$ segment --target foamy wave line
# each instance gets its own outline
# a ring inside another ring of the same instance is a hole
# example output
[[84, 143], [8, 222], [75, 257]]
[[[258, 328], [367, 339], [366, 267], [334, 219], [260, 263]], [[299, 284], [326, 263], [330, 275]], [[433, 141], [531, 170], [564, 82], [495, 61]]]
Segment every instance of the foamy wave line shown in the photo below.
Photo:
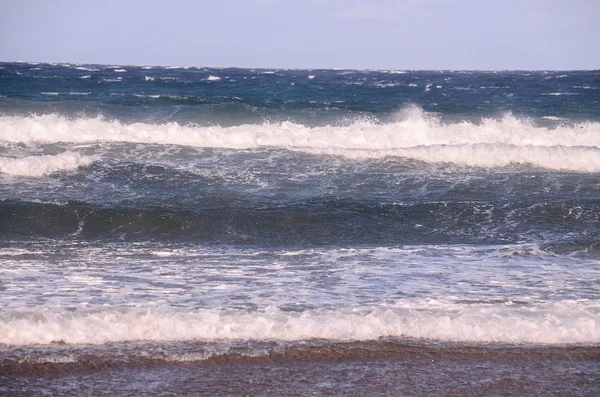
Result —
[[10, 158], [0, 157], [0, 173], [3, 173], [17, 176], [38, 177], [60, 171], [71, 171], [76, 169], [81, 166], [87, 166], [96, 160], [91, 156], [84, 156], [78, 153], [68, 151], [57, 155], [51, 155], [31, 156], [20, 158]]
[[473, 145], [443, 145], [421, 146], [412, 148], [375, 151], [336, 149], [314, 149], [308, 151], [315, 154], [338, 155], [358, 159], [379, 158], [383, 156], [403, 157], [430, 163], [449, 163], [462, 166], [488, 168], [503, 167], [518, 164], [526, 164], [551, 170], [583, 172], [600, 172], [600, 148], [590, 147], [540, 146], [527, 146], [477, 144]]
[[600, 170], [600, 123], [592, 122], [546, 128], [508, 114], [498, 119], [485, 119], [479, 124], [465, 121], [457, 123], [443, 123], [414, 106], [403, 111], [396, 122], [385, 124], [364, 121], [345, 126], [332, 126], [310, 127], [290, 122], [272, 123], [226, 127], [215, 126], [205, 127], [172, 123], [158, 125], [141, 123], [125, 124], [115, 121], [106, 121], [100, 118], [86, 119], [69, 119], [55, 115], [23, 117], [0, 117], [0, 141], [29, 143], [38, 142], [82, 142], [97, 141], [184, 145], [196, 147], [218, 147], [240, 149], [276, 147], [333, 155], [373, 157], [402, 156], [429, 162], [449, 162], [464, 165], [487, 167], [504, 166], [513, 163], [525, 163], [553, 169], [595, 172]]
[[137, 308], [82, 312], [50, 311], [3, 313], [0, 317], [0, 343], [10, 345], [47, 344], [58, 341], [70, 344], [79, 343], [95, 344], [130, 341], [239, 340], [269, 340], [292, 341], [322, 339], [342, 341], [357, 340], [373, 340], [383, 337], [407, 337], [448, 341], [554, 344], [575, 343], [600, 343], [600, 307], [591, 303], [573, 302], [562, 302], [530, 307], [488, 304], [440, 306], [432, 303], [424, 306], [412, 305], [391, 308], [315, 309], [302, 312], [289, 312], [270, 307], [260, 311], [250, 312], [240, 310], [208, 309], [185, 311], [168, 308]]

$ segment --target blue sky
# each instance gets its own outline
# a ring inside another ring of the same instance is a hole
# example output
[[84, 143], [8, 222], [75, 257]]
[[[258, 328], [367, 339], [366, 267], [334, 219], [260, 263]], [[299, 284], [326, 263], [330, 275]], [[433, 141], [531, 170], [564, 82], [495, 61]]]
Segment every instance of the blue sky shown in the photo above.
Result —
[[0, 60], [118, 64], [184, 65], [299, 68], [417, 69], [600, 69], [600, 0], [167, 0], [0, 0]]

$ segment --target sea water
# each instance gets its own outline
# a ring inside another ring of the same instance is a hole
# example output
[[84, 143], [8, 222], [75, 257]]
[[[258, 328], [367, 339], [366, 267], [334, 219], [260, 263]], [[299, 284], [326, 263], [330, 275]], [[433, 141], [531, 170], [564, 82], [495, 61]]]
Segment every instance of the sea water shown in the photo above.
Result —
[[[71, 374], [90, 377], [86, 384], [100, 385], [115, 377], [147, 376], [156, 379], [198, 379], [192, 374], [220, 378], [233, 371], [247, 381], [231, 389], [205, 389], [234, 394], [266, 379], [256, 365], [281, 372], [301, 364], [310, 388], [348, 394], [352, 389], [340, 374], [351, 373], [380, 378], [380, 391], [444, 394], [447, 376], [466, 366], [492, 381], [507, 371], [532, 375], [512, 386], [522, 391], [539, 377], [553, 391], [555, 376], [566, 376], [566, 392], [594, 393], [593, 382], [600, 374], [600, 71], [529, 71], [525, 72], [292, 70], [104, 65], [0, 63], [0, 391], [68, 394]], [[389, 384], [389, 371], [425, 372], [431, 353], [442, 360], [437, 379]], [[161, 394], [148, 383], [113, 383], [115, 394]], [[295, 378], [291, 389], [302, 395], [305, 385]], [[179, 389], [179, 394], [195, 394], [197, 386]], [[324, 360], [338, 363], [322, 371]], [[49, 382], [46, 373], [64, 375]]]

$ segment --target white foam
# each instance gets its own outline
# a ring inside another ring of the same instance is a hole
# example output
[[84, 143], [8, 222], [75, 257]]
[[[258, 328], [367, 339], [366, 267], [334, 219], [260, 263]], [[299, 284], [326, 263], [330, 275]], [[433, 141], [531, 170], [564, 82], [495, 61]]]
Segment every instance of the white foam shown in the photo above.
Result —
[[155, 79], [154, 77], [146, 76], [144, 77], [145, 81], [154, 81]]
[[545, 119], [555, 121], [565, 120], [566, 119], [561, 117], [555, 116], [543, 116], [542, 119]]
[[123, 73], [128, 71], [124, 69], [115, 69], [114, 72]]
[[177, 255], [177, 253], [169, 251], [154, 251], [156, 252], [151, 252], [152, 255], [160, 257], [168, 257]]
[[80, 155], [79, 153], [69, 151], [56, 155], [50, 155], [32, 156], [20, 158], [12, 158], [0, 157], [0, 173], [3, 173], [17, 176], [38, 177], [60, 171], [71, 171], [76, 169], [81, 166], [86, 166], [92, 163], [96, 159], [93, 157]]
[[[142, 94], [132, 94], [133, 96], [138, 97], [147, 98], [151, 98], [156, 99], [161, 97], [161, 95], [157, 94], [148, 94], [150, 95]], [[170, 96], [165, 96], [168, 97]]]
[[217, 81], [221, 80], [221, 77], [211, 75], [205, 80], [212, 81]]
[[316, 339], [339, 340], [373, 340], [383, 337], [407, 337], [451, 341], [553, 344], [576, 343], [600, 343], [600, 308], [597, 303], [568, 301], [534, 306], [523, 306], [507, 304], [495, 304], [450, 305], [437, 301], [421, 303], [407, 303], [386, 307], [363, 307], [336, 309], [313, 309], [302, 312], [284, 311], [272, 306], [256, 311], [225, 309], [211, 309], [185, 310], [172, 307], [136, 308], [83, 308], [75, 312], [50, 309], [30, 312], [4, 313], [0, 315], [0, 343], [12, 345], [47, 344], [57, 340], [67, 343], [101, 343], [127, 341], [238, 340], [269, 340], [292, 341]]
[[309, 75], [308, 78], [310, 80], [314, 79], [316, 76], [314, 75]]
[[23, 249], [19, 249], [11, 248], [13, 249], [8, 248], [10, 249], [4, 249], [0, 250], [0, 256], [14, 256], [33, 255], [37, 255], [45, 253], [42, 251], [31, 251]]
[[91, 75], [83, 75], [85, 76], [81, 76], [78, 78], [82, 79], [86, 79], [91, 77]]
[[310, 127], [290, 122], [270, 123], [226, 127], [214, 126], [185, 126], [175, 123], [157, 124], [108, 122], [100, 118], [84, 119], [69, 119], [55, 115], [23, 117], [0, 117], [0, 141], [30, 143], [116, 141], [156, 144], [175, 144], [196, 147], [217, 147], [241, 149], [276, 147], [327, 155], [338, 155], [359, 158], [380, 158], [388, 156], [406, 157], [428, 162], [446, 162], [478, 167], [501, 167], [510, 164], [530, 164], [551, 169], [591, 172], [600, 171], [600, 123], [588, 122], [571, 125], [560, 125], [552, 128], [538, 126], [531, 122], [508, 114], [498, 119], [486, 119], [478, 124], [470, 122], [444, 123], [416, 108], [412, 107], [404, 110], [397, 121], [385, 124], [369, 121], [358, 121], [350, 125]]
[[336, 151], [316, 149], [309, 151], [315, 154], [336, 154], [357, 159], [366, 158], [378, 158], [385, 156], [404, 157], [430, 163], [450, 163], [463, 166], [489, 168], [504, 167], [515, 164], [528, 164], [552, 170], [574, 171], [581, 172], [600, 172], [600, 148], [552, 146], [528, 146], [476, 144], [474, 145], [433, 145], [402, 149], [381, 150], [375, 153], [373, 151], [340, 149]]
[[397, 85], [396, 83], [392, 83], [378, 82], [380, 83], [376, 83], [375, 85], [380, 88], [386, 88], [398, 86]]
[[576, 95], [580, 95], [580, 93], [564, 92], [553, 92], [551, 93], [543, 93], [540, 95], [545, 96], [567, 96]]

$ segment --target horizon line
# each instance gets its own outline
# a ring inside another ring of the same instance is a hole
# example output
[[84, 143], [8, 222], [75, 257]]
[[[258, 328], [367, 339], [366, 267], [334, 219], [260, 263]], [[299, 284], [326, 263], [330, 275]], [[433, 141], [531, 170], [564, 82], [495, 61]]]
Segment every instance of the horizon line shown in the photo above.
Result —
[[537, 69], [505, 68], [491, 69], [447, 68], [367, 68], [323, 67], [268, 67], [262, 66], [258, 67], [240, 66], [218, 66], [196, 65], [156, 64], [144, 63], [140, 64], [126, 63], [106, 63], [84, 62], [46, 61], [36, 61], [14, 60], [12, 61], [0, 60], [0, 63], [18, 63], [33, 64], [66, 65], [93, 65], [110, 67], [114, 66], [125, 67], [152, 67], [177, 69], [196, 68], [219, 69], [248, 69], [271, 70], [303, 70], [307, 71], [316, 70], [334, 70], [357, 71], [448, 71], [481, 72], [516, 72], [523, 71], [532, 72], [555, 71], [600, 71], [600, 67], [598, 68], [555, 69], [551, 68]]

